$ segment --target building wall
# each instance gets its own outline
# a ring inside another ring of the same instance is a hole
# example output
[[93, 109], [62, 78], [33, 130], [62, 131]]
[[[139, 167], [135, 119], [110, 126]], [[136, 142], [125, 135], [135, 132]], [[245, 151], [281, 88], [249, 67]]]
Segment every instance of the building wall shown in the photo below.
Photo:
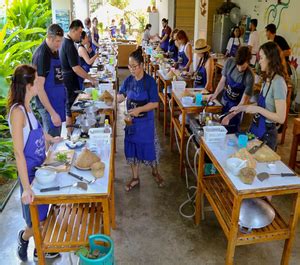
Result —
[[187, 34], [190, 40], [194, 40], [194, 36], [195, 18], [195, 0], [176, 0], [175, 3], [175, 26], [176, 28], [184, 30]]

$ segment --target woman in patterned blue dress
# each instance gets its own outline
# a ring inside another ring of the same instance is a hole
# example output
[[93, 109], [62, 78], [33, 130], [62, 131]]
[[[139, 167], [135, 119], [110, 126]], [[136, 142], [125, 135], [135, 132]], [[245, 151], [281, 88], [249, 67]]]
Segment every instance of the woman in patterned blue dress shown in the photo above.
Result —
[[118, 94], [118, 102], [121, 103], [126, 99], [126, 104], [129, 115], [132, 117], [132, 125], [126, 125], [125, 130], [125, 138], [124, 142], [126, 159], [132, 170], [133, 177], [125, 188], [127, 192], [139, 185], [139, 166], [141, 163], [152, 166], [152, 174], [160, 188], [165, 184], [157, 169], [158, 159], [157, 139], [155, 131], [154, 114], [154, 110], [158, 105], [158, 93], [155, 80], [143, 71], [143, 61], [142, 50], [138, 49], [132, 53], [129, 58], [129, 64], [128, 66], [131, 74], [124, 82]]

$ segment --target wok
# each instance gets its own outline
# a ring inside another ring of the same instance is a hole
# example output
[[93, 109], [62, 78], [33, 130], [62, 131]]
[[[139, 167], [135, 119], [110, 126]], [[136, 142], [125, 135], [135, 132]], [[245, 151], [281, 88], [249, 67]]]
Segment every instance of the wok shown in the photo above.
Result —
[[[257, 229], [262, 228], [269, 225], [274, 220], [275, 216], [275, 212], [273, 208], [265, 201], [259, 198], [254, 198], [256, 199], [244, 199], [241, 204], [239, 219], [239, 221], [240, 231], [244, 233], [251, 233], [252, 229]], [[247, 229], [244, 228], [249, 228]]]

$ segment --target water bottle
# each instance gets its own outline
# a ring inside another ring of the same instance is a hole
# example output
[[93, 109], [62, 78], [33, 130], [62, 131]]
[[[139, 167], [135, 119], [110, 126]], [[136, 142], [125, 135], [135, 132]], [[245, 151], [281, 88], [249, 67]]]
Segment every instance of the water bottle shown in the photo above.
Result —
[[108, 119], [105, 119], [104, 129], [104, 133], [108, 133], [111, 134], [111, 127], [109, 123]]

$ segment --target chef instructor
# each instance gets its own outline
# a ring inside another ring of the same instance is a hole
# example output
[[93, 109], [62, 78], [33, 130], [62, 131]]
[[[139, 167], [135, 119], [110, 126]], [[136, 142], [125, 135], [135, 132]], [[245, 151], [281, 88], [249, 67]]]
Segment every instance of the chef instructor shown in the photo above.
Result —
[[81, 34], [83, 29], [83, 23], [77, 19], [72, 21], [69, 27], [69, 31], [63, 39], [63, 42], [59, 54], [61, 62], [63, 77], [63, 81], [67, 90], [66, 116], [66, 121], [67, 125], [71, 125], [71, 108], [77, 96], [75, 92], [76, 90], [80, 90], [80, 86], [78, 76], [84, 79], [88, 79], [91, 83], [95, 84], [97, 80], [88, 75], [88, 74], [80, 65], [78, 52], [75, 46], [75, 43], [80, 41]]
[[66, 91], [63, 82], [61, 66], [58, 51], [61, 45], [64, 33], [62, 28], [57, 24], [53, 24], [48, 27], [46, 38], [34, 53], [32, 63], [36, 67], [37, 73], [38, 95], [36, 98], [36, 106], [41, 116], [44, 130], [47, 133], [52, 136], [60, 136], [61, 132], [61, 125], [66, 119]]

